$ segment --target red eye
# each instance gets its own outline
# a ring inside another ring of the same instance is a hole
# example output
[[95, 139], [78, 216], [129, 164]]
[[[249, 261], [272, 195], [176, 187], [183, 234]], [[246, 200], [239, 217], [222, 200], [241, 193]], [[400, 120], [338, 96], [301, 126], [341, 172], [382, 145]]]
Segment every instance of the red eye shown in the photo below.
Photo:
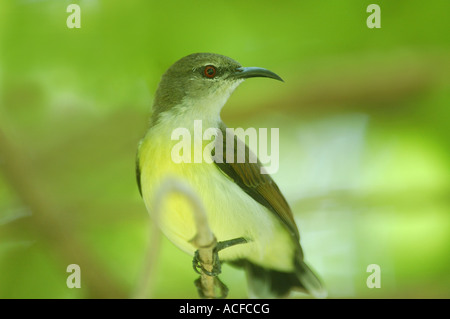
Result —
[[204, 75], [208, 78], [214, 78], [214, 77], [216, 74], [216, 68], [214, 66], [210, 65], [209, 65], [205, 67], [204, 71]]

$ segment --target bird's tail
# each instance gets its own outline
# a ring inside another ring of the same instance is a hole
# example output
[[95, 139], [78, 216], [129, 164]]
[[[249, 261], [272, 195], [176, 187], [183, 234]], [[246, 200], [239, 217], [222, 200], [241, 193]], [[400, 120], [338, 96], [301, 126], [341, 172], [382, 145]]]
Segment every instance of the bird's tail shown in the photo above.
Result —
[[326, 298], [327, 292], [318, 278], [306, 263], [302, 261], [296, 262], [295, 272], [284, 272], [271, 269], [267, 269], [246, 260], [240, 262], [240, 266], [242, 266], [246, 269], [249, 292], [249, 297], [254, 298], [278, 298], [287, 296], [291, 289], [308, 293], [317, 298]]
[[327, 298], [327, 291], [317, 276], [309, 266], [303, 261], [296, 262], [296, 269], [295, 274], [306, 291], [312, 295], [317, 298]]

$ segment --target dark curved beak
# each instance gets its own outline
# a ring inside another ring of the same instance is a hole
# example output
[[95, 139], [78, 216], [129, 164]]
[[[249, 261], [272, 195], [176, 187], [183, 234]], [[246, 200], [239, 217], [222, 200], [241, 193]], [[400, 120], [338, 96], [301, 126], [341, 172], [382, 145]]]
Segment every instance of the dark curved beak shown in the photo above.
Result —
[[279, 76], [273, 72], [268, 70], [264, 68], [254, 67], [241, 67], [236, 69], [236, 70], [230, 77], [237, 79], [245, 79], [255, 77], [263, 77], [270, 78], [284, 82], [284, 80]]

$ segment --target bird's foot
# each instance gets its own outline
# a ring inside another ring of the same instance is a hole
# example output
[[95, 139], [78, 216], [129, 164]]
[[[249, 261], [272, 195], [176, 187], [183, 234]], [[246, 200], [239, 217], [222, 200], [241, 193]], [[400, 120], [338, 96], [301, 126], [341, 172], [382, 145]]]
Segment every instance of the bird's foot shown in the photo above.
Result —
[[221, 272], [221, 264], [218, 255], [218, 253], [215, 248], [213, 251], [213, 264], [212, 271], [209, 271], [204, 268], [200, 259], [199, 252], [198, 250], [195, 252], [193, 260], [193, 270], [199, 274], [205, 274], [209, 276], [215, 277], [219, 275]]
[[229, 240], [218, 242], [215, 249], [219, 252], [220, 251], [226, 248], [240, 244], [247, 243], [248, 241], [248, 240], [242, 237], [238, 237], [240, 238], [236, 238]]
[[200, 259], [198, 250], [195, 251], [194, 257], [192, 262], [194, 271], [201, 275], [203, 273], [209, 276], [216, 277], [221, 273], [221, 264], [218, 253], [222, 250], [229, 247], [239, 244], [247, 243], [246, 239], [242, 237], [233, 239], [219, 242], [218, 242], [213, 250], [213, 264], [212, 271], [209, 271], [204, 268]]

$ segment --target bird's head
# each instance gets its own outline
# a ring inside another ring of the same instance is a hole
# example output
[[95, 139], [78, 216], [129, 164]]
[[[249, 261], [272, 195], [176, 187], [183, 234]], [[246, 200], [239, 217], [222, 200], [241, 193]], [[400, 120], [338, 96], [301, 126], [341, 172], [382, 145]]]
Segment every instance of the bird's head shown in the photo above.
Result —
[[248, 78], [257, 77], [265, 77], [283, 81], [278, 75], [264, 68], [250, 67], [242, 67], [240, 63], [228, 57], [222, 55], [209, 53], [196, 53], [184, 57], [173, 64], [163, 75], [158, 87], [155, 98], [154, 108], [154, 112], [161, 112], [168, 111], [175, 107], [182, 108], [204, 108], [199, 110], [208, 113], [207, 109], [217, 109], [220, 113], [220, 110], [230, 95], [238, 85]]

